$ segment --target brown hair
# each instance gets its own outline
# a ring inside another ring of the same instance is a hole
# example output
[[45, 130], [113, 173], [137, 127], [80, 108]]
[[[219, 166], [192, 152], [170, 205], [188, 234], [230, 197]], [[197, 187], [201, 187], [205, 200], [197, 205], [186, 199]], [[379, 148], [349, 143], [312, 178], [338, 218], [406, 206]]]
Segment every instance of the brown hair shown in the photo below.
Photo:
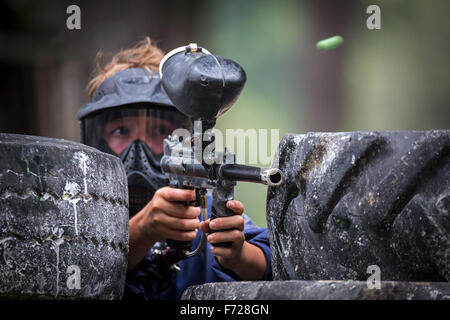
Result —
[[142, 68], [149, 71], [151, 70], [158, 71], [160, 62], [164, 55], [163, 51], [154, 45], [153, 46], [150, 37], [146, 37], [134, 47], [130, 49], [122, 50], [113, 56], [113, 57], [109, 63], [105, 65], [102, 64], [103, 54], [101, 51], [97, 53], [96, 60], [96, 70], [93, 77], [89, 82], [87, 88], [89, 93], [89, 97], [91, 100], [95, 91], [101, 84], [105, 80], [109, 77], [118, 72], [128, 68]]

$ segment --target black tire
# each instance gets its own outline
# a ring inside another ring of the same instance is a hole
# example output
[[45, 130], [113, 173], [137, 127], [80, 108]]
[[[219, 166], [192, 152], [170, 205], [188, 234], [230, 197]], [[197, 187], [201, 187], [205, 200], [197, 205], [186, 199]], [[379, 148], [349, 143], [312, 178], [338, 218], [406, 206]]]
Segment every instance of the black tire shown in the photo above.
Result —
[[367, 270], [370, 265], [378, 265], [382, 280], [416, 281], [450, 281], [450, 221], [449, 217], [450, 201], [450, 130], [433, 130], [429, 131], [326, 133], [309, 133], [305, 135], [285, 135], [279, 145], [279, 153], [275, 161], [286, 177], [281, 187], [269, 188], [267, 202], [267, 220], [271, 241], [272, 263], [275, 280], [302, 279], [308, 280], [337, 279], [366, 280], [369, 276]]
[[120, 299], [123, 292], [127, 266], [128, 244], [128, 198], [126, 174], [119, 158], [101, 152], [81, 144], [70, 141], [41, 137], [7, 134], [0, 134], [0, 298], [83, 298]]
[[[208, 283], [203, 285], [191, 286], [184, 291], [182, 296], [182, 300], [224, 300], [228, 301], [245, 300], [249, 301], [254, 300], [394, 300], [450, 300], [450, 286], [445, 282], [403, 282], [381, 281], [380, 289], [372, 290], [368, 290], [366, 281], [330, 281], [314, 280], [310, 281], [300, 280], [292, 280], [288, 281], [242, 281], [222, 283]], [[258, 311], [257, 303], [253, 309]]]

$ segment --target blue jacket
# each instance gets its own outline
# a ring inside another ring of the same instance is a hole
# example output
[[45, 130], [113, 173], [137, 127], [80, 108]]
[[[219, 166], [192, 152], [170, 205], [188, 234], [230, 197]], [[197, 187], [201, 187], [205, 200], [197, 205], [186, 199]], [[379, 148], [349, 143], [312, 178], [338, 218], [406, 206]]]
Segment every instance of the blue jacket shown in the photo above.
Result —
[[[242, 280], [236, 273], [229, 269], [223, 268], [218, 262], [215, 256], [210, 250], [210, 244], [207, 242], [202, 251], [197, 255], [193, 257], [179, 262], [181, 270], [177, 275], [175, 282], [168, 288], [162, 292], [152, 296], [153, 291], [151, 287], [152, 281], [148, 281], [146, 272], [141, 268], [146, 263], [141, 263], [129, 271], [128, 270], [124, 296], [128, 298], [164, 300], [173, 299], [180, 299], [183, 292], [188, 286], [202, 284], [210, 282], [238, 281]], [[251, 221], [249, 217], [243, 214], [245, 225], [244, 232], [246, 241], [257, 246], [262, 249], [266, 257], [267, 262], [267, 266], [265, 274], [262, 280], [272, 280], [270, 250], [267, 229], [258, 227]], [[201, 237], [201, 232], [198, 232], [196, 239], [193, 242], [193, 249], [197, 246]], [[151, 261], [152, 250], [151, 249], [143, 259]], [[211, 200], [208, 195], [208, 217], [211, 210]]]

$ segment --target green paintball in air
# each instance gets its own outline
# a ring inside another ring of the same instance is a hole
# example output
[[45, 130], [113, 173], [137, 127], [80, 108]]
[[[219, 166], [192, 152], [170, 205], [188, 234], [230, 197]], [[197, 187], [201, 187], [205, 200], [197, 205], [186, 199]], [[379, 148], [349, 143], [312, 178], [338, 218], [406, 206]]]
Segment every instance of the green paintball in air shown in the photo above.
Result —
[[343, 42], [344, 41], [342, 36], [337, 35], [320, 41], [316, 44], [317, 49], [324, 51], [326, 51], [339, 47]]

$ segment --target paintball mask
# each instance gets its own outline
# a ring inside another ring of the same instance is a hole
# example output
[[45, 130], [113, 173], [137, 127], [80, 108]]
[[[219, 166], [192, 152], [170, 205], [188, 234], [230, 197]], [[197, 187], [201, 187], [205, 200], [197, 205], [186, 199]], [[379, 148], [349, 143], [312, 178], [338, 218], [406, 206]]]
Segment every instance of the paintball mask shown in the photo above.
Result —
[[103, 151], [120, 157], [124, 165], [128, 178], [130, 217], [143, 208], [151, 199], [156, 190], [169, 184], [160, 167], [160, 160], [163, 154], [163, 140], [175, 130], [181, 128], [190, 130], [190, 121], [173, 106], [161, 85], [158, 73], [138, 68], [122, 70], [104, 81], [95, 92], [91, 102], [81, 108], [77, 116], [81, 121], [81, 139], [83, 143]]

